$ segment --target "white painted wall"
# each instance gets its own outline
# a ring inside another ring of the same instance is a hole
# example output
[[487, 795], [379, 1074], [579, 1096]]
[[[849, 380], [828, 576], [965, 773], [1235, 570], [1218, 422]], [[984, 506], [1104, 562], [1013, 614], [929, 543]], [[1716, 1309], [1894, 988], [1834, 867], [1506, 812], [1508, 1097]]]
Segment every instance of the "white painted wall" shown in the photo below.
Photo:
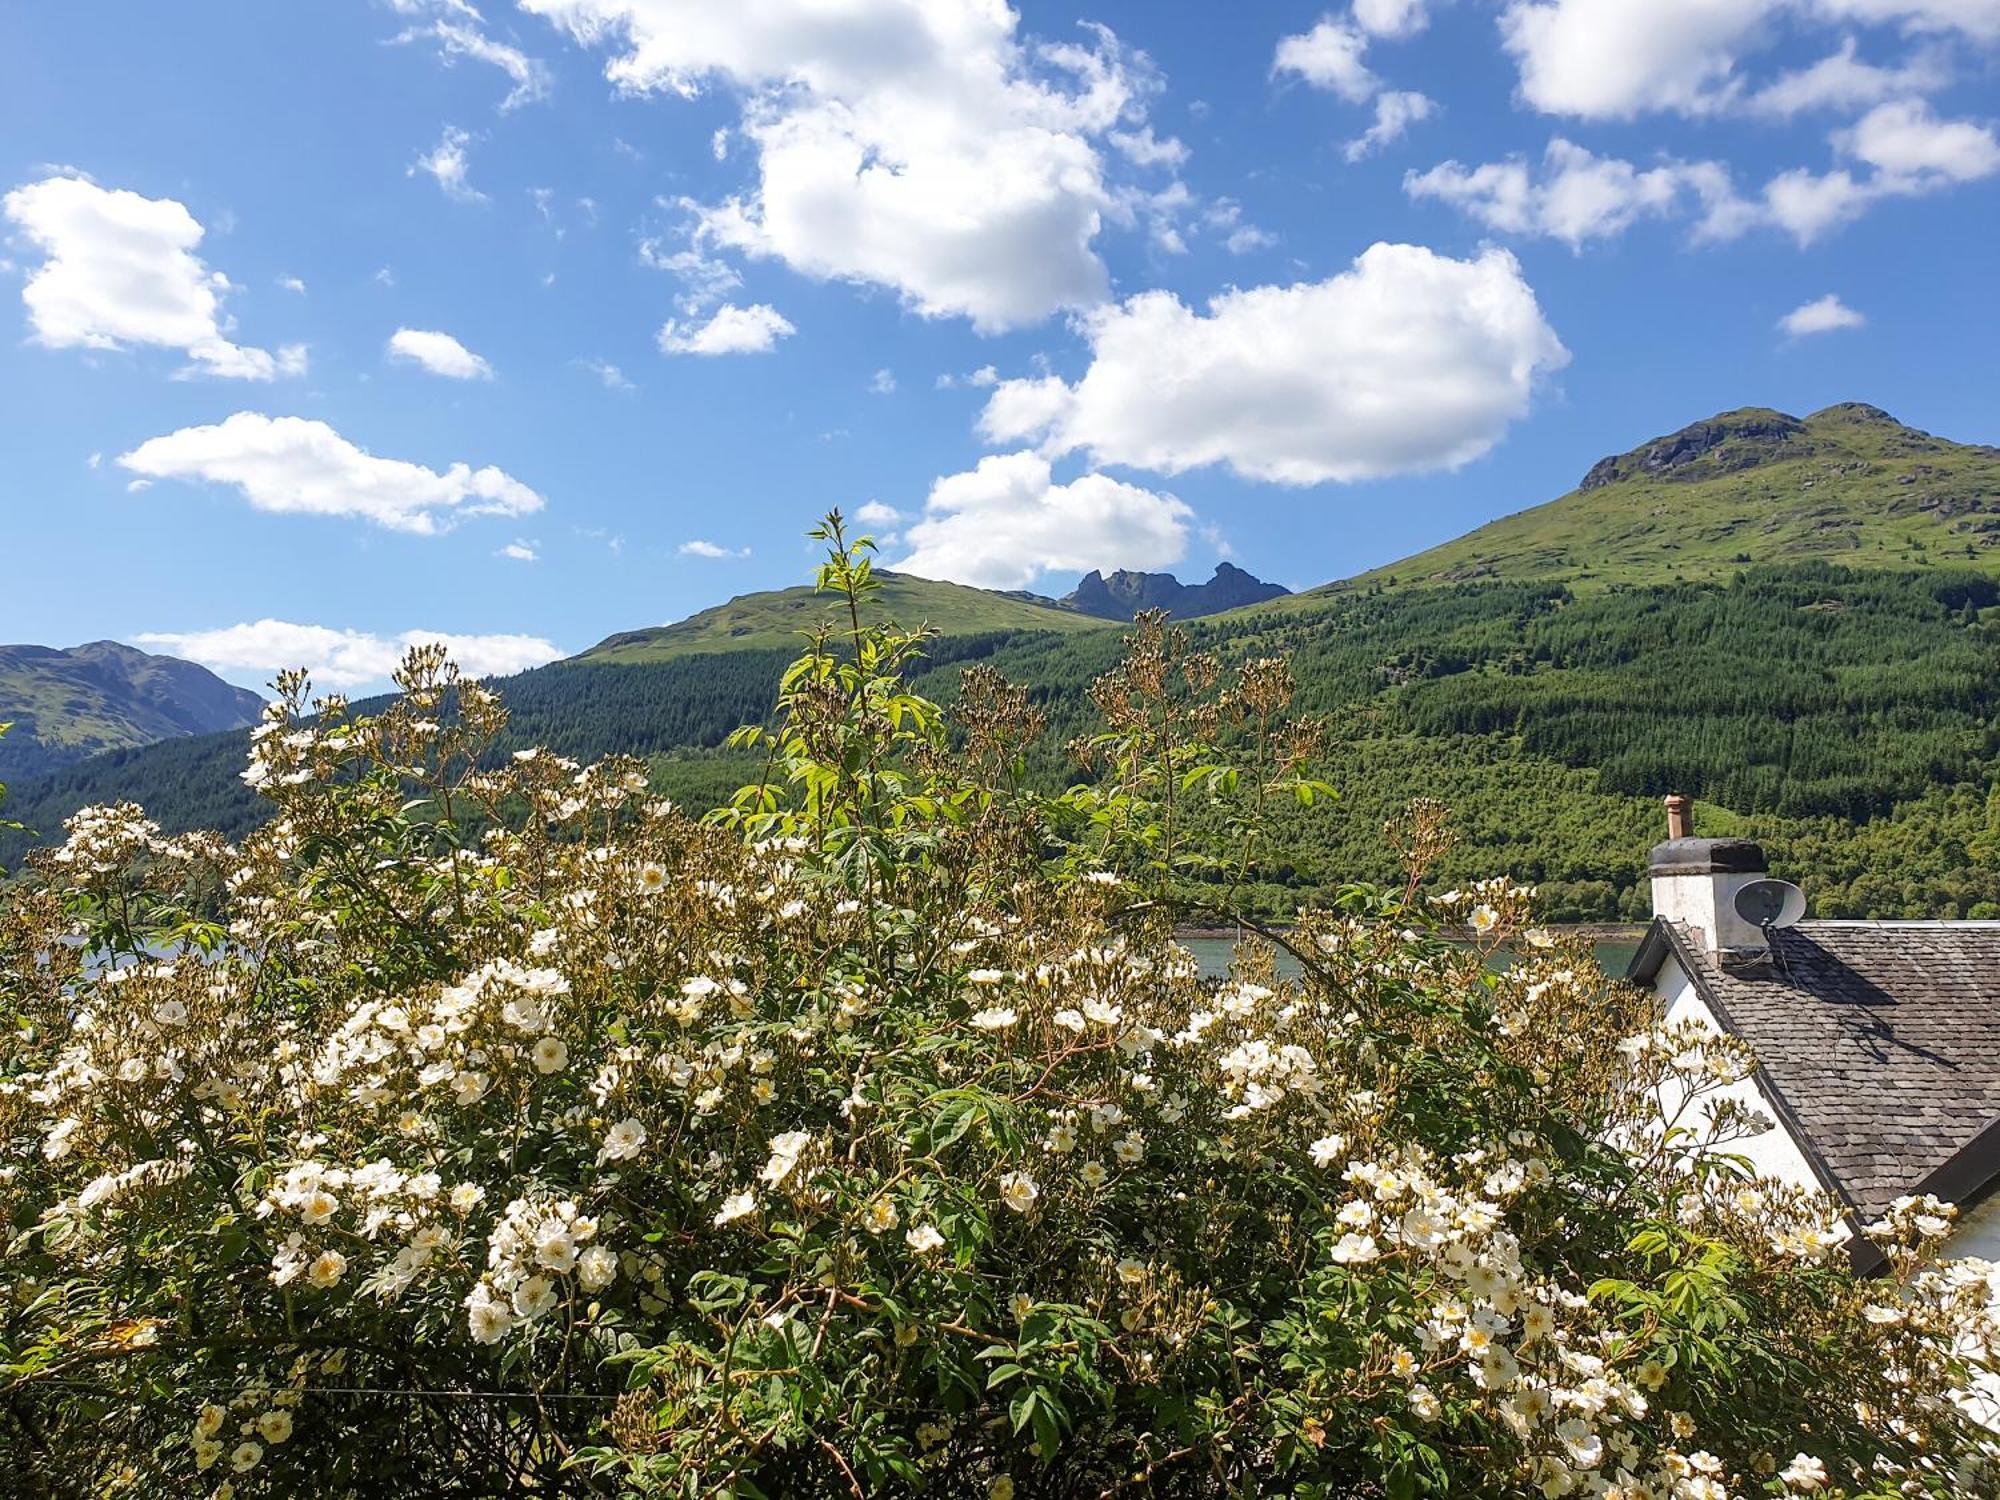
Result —
[[[1722, 1149], [1749, 1159], [1756, 1174], [1812, 1191], [1823, 1191], [1823, 1186], [1799, 1143], [1794, 1140], [1756, 1078], [1752, 1077], [1706, 1097], [1711, 1099], [1727, 1097], [1757, 1111], [1772, 1121], [1772, 1129], [1748, 1140], [1731, 1143]], [[1690, 1020], [1711, 1034], [1722, 1034], [1723, 1029], [1676, 957], [1668, 956], [1654, 982], [1654, 990], [1669, 1026]], [[1670, 1117], [1683, 1098], [1671, 1095], [1662, 1100]]]
[[1946, 1241], [1945, 1253], [1952, 1258], [1972, 1258], [2000, 1262], [2000, 1193], [1995, 1193], [1961, 1214], [1952, 1234]]
[[1697, 929], [1701, 940], [1708, 950], [1762, 947], [1765, 941], [1762, 931], [1737, 915], [1734, 904], [1737, 893], [1749, 883], [1768, 878], [1763, 872], [1717, 872], [1713, 873], [1654, 874], [1650, 882], [1654, 915], [1685, 924]]

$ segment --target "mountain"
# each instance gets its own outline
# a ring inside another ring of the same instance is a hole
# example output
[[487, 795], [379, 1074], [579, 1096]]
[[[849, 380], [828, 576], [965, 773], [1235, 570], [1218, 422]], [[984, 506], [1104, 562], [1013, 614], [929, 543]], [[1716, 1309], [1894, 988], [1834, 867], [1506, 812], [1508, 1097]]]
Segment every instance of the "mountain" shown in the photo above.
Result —
[[1250, 573], [1225, 561], [1217, 565], [1213, 576], [1206, 584], [1184, 585], [1172, 574], [1117, 570], [1108, 575], [1094, 569], [1059, 603], [1064, 607], [1093, 617], [1128, 622], [1144, 609], [1166, 609], [1177, 620], [1216, 614], [1290, 594], [1284, 587], [1257, 579]]
[[[1988, 547], [1997, 454], [1913, 431], [1869, 407], [1839, 406], [1801, 420], [1770, 411], [1726, 412], [1594, 465], [1577, 492], [1370, 576], [1189, 620], [1195, 645], [1228, 661], [1279, 655], [1293, 667], [1299, 708], [1331, 723], [1323, 771], [1342, 793], [1330, 817], [1283, 810], [1274, 843], [1286, 859], [1253, 894], [1272, 916], [1331, 895], [1342, 881], [1400, 879], [1382, 826], [1414, 797], [1436, 797], [1454, 809], [1460, 840], [1436, 872], [1449, 885], [1501, 872], [1537, 885], [1550, 920], [1635, 919], [1647, 910], [1646, 850], [1660, 837], [1662, 793], [1693, 795], [1702, 832], [1758, 837], [1824, 917], [2000, 917], [2000, 572]], [[800, 589], [750, 596], [677, 625], [613, 638], [584, 656], [497, 682], [513, 716], [500, 752], [539, 742], [581, 760], [621, 750], [648, 758], [660, 789], [689, 806], [712, 806], [759, 771], [754, 759], [723, 745], [731, 728], [765, 715], [800, 628], [828, 617], [829, 602]], [[1088, 687], [1117, 660], [1124, 631], [1063, 604], [890, 576], [883, 612], [944, 628], [915, 673], [916, 690], [949, 702], [964, 664], [980, 660], [1029, 687], [1048, 730], [1029, 758], [1029, 775], [1046, 787], [1074, 774], [1063, 747], [1095, 726]], [[137, 799], [169, 830], [213, 826], [240, 835], [263, 815], [239, 780], [248, 734], [240, 731], [103, 754], [17, 784], [8, 812], [48, 836], [81, 803]], [[1798, 551], [1815, 538], [1844, 538], [1831, 561]], [[0, 865], [13, 866], [24, 843], [0, 834]]]
[[[835, 600], [806, 586], [742, 595], [673, 624], [614, 634], [572, 660], [632, 664], [721, 651], [784, 649], [796, 651], [807, 631], [826, 622], [845, 629], [845, 620]], [[929, 625], [948, 637], [1006, 632], [1069, 631], [1098, 629], [1098, 622], [1034, 596], [1006, 594], [878, 569], [873, 574], [882, 584], [874, 606], [880, 617], [909, 626]]]
[[264, 704], [261, 696], [227, 683], [201, 666], [172, 657], [152, 655], [111, 640], [64, 649], [32, 645], [0, 645], [0, 721], [12, 720], [13, 728], [0, 739], [0, 781], [42, 773], [107, 750], [127, 749], [178, 736], [199, 735], [251, 724]]
[[1935, 563], [2000, 574], [2000, 448], [1952, 442], [1904, 425], [1877, 407], [1851, 402], [1831, 406], [1802, 419], [1762, 407], [1724, 412], [1594, 463], [1574, 490], [1556, 500], [1504, 517], [1452, 541], [1326, 589], [1484, 580], [1559, 581], [1583, 591], [1611, 586], [1727, 578], [1748, 563], [1819, 558], [1856, 567], [1906, 568]]

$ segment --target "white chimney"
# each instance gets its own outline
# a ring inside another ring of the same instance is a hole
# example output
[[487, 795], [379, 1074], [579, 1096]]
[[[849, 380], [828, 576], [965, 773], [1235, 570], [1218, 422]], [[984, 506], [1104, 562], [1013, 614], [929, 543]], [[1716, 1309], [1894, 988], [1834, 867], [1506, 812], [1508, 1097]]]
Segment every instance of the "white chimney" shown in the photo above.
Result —
[[1677, 795], [1666, 798], [1669, 839], [1653, 848], [1649, 860], [1654, 916], [1689, 925], [1708, 952], [1748, 949], [1761, 951], [1766, 945], [1762, 930], [1738, 915], [1733, 901], [1744, 885], [1767, 876], [1768, 865], [1762, 847], [1751, 840], [1692, 837], [1687, 798]]

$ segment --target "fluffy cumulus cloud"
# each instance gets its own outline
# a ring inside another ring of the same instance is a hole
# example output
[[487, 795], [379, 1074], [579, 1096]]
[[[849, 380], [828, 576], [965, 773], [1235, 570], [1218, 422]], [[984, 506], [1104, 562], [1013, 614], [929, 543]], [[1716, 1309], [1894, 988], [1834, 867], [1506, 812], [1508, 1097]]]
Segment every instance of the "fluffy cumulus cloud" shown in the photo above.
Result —
[[345, 691], [386, 682], [411, 647], [442, 642], [461, 671], [480, 677], [506, 675], [549, 663], [564, 653], [545, 638], [514, 634], [458, 634], [425, 630], [380, 634], [268, 618], [205, 631], [140, 633], [137, 642], [197, 662], [225, 675], [257, 674], [267, 679], [282, 669], [304, 667], [319, 687]]
[[1887, 178], [1904, 182], [1929, 180], [1945, 183], [1972, 181], [2000, 172], [2000, 143], [1991, 127], [1970, 121], [1940, 120], [1922, 101], [1897, 101], [1876, 106], [1850, 129], [1835, 133], [1836, 144]]
[[1354, 103], [1366, 102], [1381, 85], [1363, 59], [1370, 39], [1360, 27], [1327, 15], [1307, 32], [1283, 37], [1277, 45], [1272, 66], [1274, 76], [1294, 75], [1317, 88], [1329, 90]]
[[0, 212], [45, 259], [28, 273], [22, 294], [34, 340], [50, 348], [119, 349], [144, 345], [181, 350], [191, 361], [187, 373], [261, 381], [305, 372], [306, 354], [302, 345], [271, 352], [234, 343], [221, 300], [232, 287], [226, 276], [208, 267], [195, 252], [205, 230], [182, 203], [100, 186], [78, 175], [55, 175], [14, 190], [0, 200]]
[[1551, 140], [1538, 173], [1520, 158], [1468, 167], [1451, 160], [1423, 172], [1407, 172], [1403, 186], [1410, 197], [1446, 202], [1500, 232], [1559, 239], [1577, 249], [1590, 240], [1619, 235], [1640, 218], [1673, 216], [1696, 206], [1703, 213], [1702, 233], [1722, 239], [1740, 231], [1752, 215], [1733, 190], [1728, 171], [1721, 163], [1665, 161], [1645, 169], [1622, 159], [1601, 157], [1563, 138]]
[[796, 332], [794, 325], [773, 307], [757, 303], [744, 308], [726, 303], [704, 322], [667, 321], [660, 330], [657, 342], [663, 353], [674, 354], [712, 355], [770, 352], [778, 340]]
[[1834, 149], [1853, 164], [1818, 173], [1804, 167], [1777, 174], [1763, 189], [1761, 216], [1807, 245], [1886, 200], [1926, 195], [2000, 173], [2000, 142], [1991, 126], [1973, 121], [1939, 119], [1923, 101], [1894, 101], [1877, 106], [1850, 127], [1832, 133]]
[[1271, 64], [1273, 77], [1295, 76], [1354, 104], [1374, 103], [1374, 123], [1343, 147], [1346, 159], [1352, 163], [1401, 138], [1411, 125], [1428, 118], [1437, 110], [1434, 100], [1419, 92], [1386, 88], [1381, 78], [1363, 61], [1373, 36], [1403, 36], [1421, 28], [1427, 17], [1421, 0], [1361, 0], [1349, 21], [1325, 15], [1309, 31], [1280, 38]]
[[981, 419], [982, 431], [996, 443], [1040, 438], [1045, 452], [1088, 451], [1097, 461], [1172, 473], [1220, 463], [1249, 478], [1293, 484], [1357, 480], [1461, 465], [1485, 453], [1528, 408], [1539, 379], [1569, 359], [1511, 254], [1494, 248], [1462, 261], [1417, 246], [1383, 243], [1366, 250], [1349, 269], [1324, 281], [1227, 291], [1198, 312], [1165, 291], [1150, 292], [1093, 315], [1086, 323], [1092, 358], [1081, 379], [1008, 380], [996, 388]]
[[1817, 334], [1863, 327], [1866, 322], [1865, 316], [1844, 304], [1836, 294], [1829, 294], [1803, 304], [1780, 319], [1778, 326], [1782, 332], [1794, 339]]
[[1032, 45], [1017, 34], [1017, 15], [997, 0], [789, 0], [520, 0], [588, 44], [611, 43], [607, 75], [622, 91], [693, 94], [718, 83], [736, 90], [744, 106], [736, 137], [754, 148], [757, 180], [747, 192], [701, 209], [698, 231], [703, 244], [781, 260], [806, 275], [888, 286], [924, 316], [964, 315], [985, 332], [1037, 322], [1056, 310], [1093, 305], [1107, 293], [1107, 273], [1093, 245], [1106, 219], [1129, 215], [1102, 144], [1114, 129], [1127, 137], [1123, 150], [1171, 166], [1175, 146], [1143, 134], [1145, 97], [1155, 83], [1149, 64], [1100, 27], [1074, 42]]
[[1991, 126], [1976, 121], [1940, 119], [1922, 100], [1897, 100], [1877, 105], [1854, 124], [1831, 133], [1830, 144], [1845, 164], [1820, 173], [1805, 167], [1779, 172], [1750, 196], [1739, 193], [1726, 166], [1716, 161], [1684, 162], [1668, 158], [1646, 168], [1621, 159], [1601, 157], [1560, 137], [1550, 143], [1539, 173], [1519, 158], [1469, 167], [1452, 160], [1404, 178], [1408, 195], [1447, 202], [1502, 233], [1558, 238], [1573, 246], [1622, 233], [1641, 218], [1695, 215], [1695, 238], [1721, 242], [1760, 226], [1776, 228], [1807, 244], [1888, 199], [1924, 195], [2000, 173], [2000, 142]]
[[454, 379], [468, 380], [493, 378], [491, 366], [485, 359], [469, 350], [456, 337], [441, 331], [398, 328], [388, 342], [388, 353], [392, 358], [416, 364], [433, 374]]
[[733, 550], [704, 539], [694, 539], [681, 544], [678, 549], [679, 555], [696, 557], [712, 560], [726, 560], [751, 556], [751, 549], [747, 546], [739, 550]]
[[1546, 113], [1594, 119], [1622, 119], [1657, 110], [1699, 116], [1743, 107], [1781, 115], [1804, 108], [1864, 105], [1937, 78], [1937, 60], [1920, 55], [1892, 68], [1857, 60], [1851, 41], [1817, 66], [1756, 86], [1742, 65], [1791, 30], [1866, 24], [1890, 26], [1919, 39], [1965, 38], [1984, 43], [2000, 39], [2000, 5], [1993, 0], [1509, 0], [1499, 17], [1503, 43], [1518, 65], [1520, 95], [1527, 104]]
[[1372, 34], [1388, 37], [1405, 37], [1423, 29], [1428, 23], [1428, 0], [1354, 0], [1353, 14], [1357, 23]]
[[984, 457], [975, 469], [936, 480], [929, 494], [922, 517], [903, 534], [910, 553], [893, 565], [900, 571], [998, 589], [1025, 588], [1044, 572], [1079, 572], [1094, 568], [1160, 569], [1171, 566], [1184, 555], [1191, 510], [1177, 498], [1091, 473], [1064, 485], [1054, 482], [1048, 459], [1027, 451]]
[[322, 421], [244, 411], [214, 425], [189, 427], [146, 441], [116, 461], [144, 481], [175, 479], [235, 487], [253, 508], [267, 512], [356, 518], [407, 533], [436, 534], [463, 517], [485, 515], [519, 516], [542, 509], [543, 497], [496, 467], [454, 463], [441, 473], [418, 463], [377, 457], [354, 445]]

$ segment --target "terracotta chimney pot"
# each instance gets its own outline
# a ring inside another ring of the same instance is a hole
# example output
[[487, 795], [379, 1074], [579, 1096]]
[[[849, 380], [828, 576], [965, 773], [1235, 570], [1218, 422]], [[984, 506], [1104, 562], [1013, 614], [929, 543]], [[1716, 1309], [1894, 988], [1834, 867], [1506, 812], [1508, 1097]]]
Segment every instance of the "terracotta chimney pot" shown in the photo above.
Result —
[[1689, 798], [1681, 794], [1669, 794], [1664, 800], [1667, 816], [1668, 827], [1667, 836], [1669, 840], [1689, 838], [1692, 834], [1691, 804]]

